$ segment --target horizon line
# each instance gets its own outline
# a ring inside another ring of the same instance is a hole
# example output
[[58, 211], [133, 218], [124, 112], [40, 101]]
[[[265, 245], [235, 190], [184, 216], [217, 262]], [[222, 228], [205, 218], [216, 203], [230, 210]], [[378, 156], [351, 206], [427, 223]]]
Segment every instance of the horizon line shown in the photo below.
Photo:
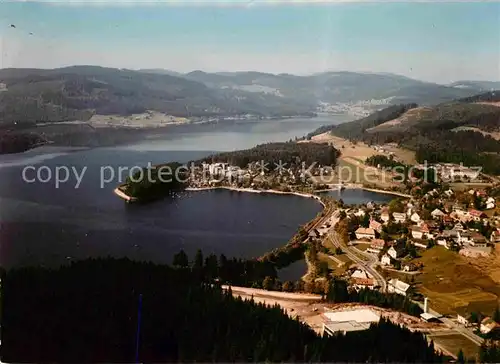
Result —
[[[184, 76], [194, 72], [202, 72], [208, 74], [213, 74], [230, 73], [234, 74], [239, 73], [258, 73], [276, 76], [285, 75], [289, 75], [297, 77], [308, 77], [331, 73], [342, 73], [365, 74], [381, 75], [401, 77], [424, 83], [445, 86], [458, 82], [500, 82], [500, 80], [482, 79], [466, 79], [462, 78], [446, 83], [441, 83], [433, 81], [427, 81], [411, 77], [401, 74], [389, 72], [365, 71], [355, 71], [343, 69], [339, 70], [335, 70], [333, 69], [303, 74], [285, 72], [277, 73], [254, 70], [248, 70], [230, 71], [224, 70], [211, 72], [200, 69], [194, 69], [188, 72], [182, 72], [171, 69], [158, 67], [146, 68], [111, 67], [92, 64], [73, 64], [73, 65], [49, 68], [37, 67], [0, 67], [0, 70], [12, 70], [16, 69], [33, 70], [54, 70], [78, 67], [92, 67], [116, 70], [137, 72], [154, 71], [162, 71], [176, 73], [180, 76]], [[176, 75], [169, 75], [176, 78]]]

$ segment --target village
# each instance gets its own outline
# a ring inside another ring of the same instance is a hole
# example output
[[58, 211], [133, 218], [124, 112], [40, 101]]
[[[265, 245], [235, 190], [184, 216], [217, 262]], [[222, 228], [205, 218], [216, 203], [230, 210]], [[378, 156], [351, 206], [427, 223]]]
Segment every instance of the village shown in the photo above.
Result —
[[[321, 243], [326, 253], [322, 255], [328, 263], [330, 276], [337, 276], [347, 281], [350, 289], [358, 291], [371, 290], [398, 294], [419, 305], [423, 312], [419, 315], [420, 321], [401, 312], [397, 317], [407, 323], [410, 328], [426, 332], [429, 340], [434, 340], [444, 351], [453, 356], [463, 347], [471, 356], [485, 340], [498, 337], [500, 330], [500, 313], [497, 308], [498, 297], [492, 304], [481, 307], [466, 298], [449, 312], [443, 311], [437, 303], [440, 292], [428, 293], [419, 282], [419, 276], [431, 268], [421, 261], [420, 256], [430, 253], [446, 251], [450, 254], [472, 261], [488, 259], [495, 255], [495, 245], [500, 242], [500, 215], [497, 211], [497, 193], [494, 187], [462, 189], [451, 188], [448, 183], [437, 183], [430, 187], [421, 185], [413, 178], [410, 196], [396, 198], [387, 204], [368, 203], [355, 206], [345, 206], [308, 233], [308, 240]], [[303, 191], [306, 187], [311, 193], [321, 188], [311, 180], [304, 181], [298, 169], [284, 173], [265, 174], [258, 170], [258, 164], [251, 164], [247, 170], [222, 164], [212, 164], [204, 167], [211, 175], [222, 176], [216, 171], [225, 171], [222, 180], [211, 180], [209, 186], [222, 185], [245, 186], [255, 188], [269, 187]], [[370, 306], [352, 307], [340, 304], [335, 310], [323, 306], [318, 311], [306, 313], [305, 316], [316, 317], [314, 323], [316, 329], [326, 335], [367, 329], [371, 323], [392, 313]], [[441, 178], [460, 177], [475, 180], [481, 177], [475, 171], [459, 166], [446, 164], [434, 166]], [[325, 172], [319, 167], [311, 171], [312, 176]], [[328, 185], [327, 188], [342, 188], [347, 185]]]

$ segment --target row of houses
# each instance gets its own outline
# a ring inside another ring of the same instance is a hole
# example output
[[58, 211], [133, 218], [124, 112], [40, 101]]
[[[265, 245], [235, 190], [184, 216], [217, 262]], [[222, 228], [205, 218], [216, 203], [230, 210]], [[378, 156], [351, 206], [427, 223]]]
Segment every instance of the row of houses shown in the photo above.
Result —
[[[351, 287], [357, 290], [364, 288], [369, 289], [374, 289], [378, 288], [377, 283], [375, 279], [371, 274], [366, 271], [362, 269], [357, 269], [351, 274], [350, 279]], [[392, 293], [396, 293], [407, 297], [410, 293], [410, 289], [411, 285], [397, 279], [392, 279], [387, 282], [387, 288], [388, 292]]]

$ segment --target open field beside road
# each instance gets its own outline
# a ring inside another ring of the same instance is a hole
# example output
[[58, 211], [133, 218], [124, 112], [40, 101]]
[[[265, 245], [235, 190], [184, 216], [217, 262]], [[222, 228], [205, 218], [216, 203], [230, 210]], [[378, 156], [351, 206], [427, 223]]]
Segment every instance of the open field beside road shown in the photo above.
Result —
[[489, 256], [481, 259], [465, 258], [470, 264], [486, 274], [495, 282], [500, 285], [500, 245], [495, 243], [493, 253]]
[[341, 182], [345, 183], [366, 184], [376, 185], [381, 188], [388, 188], [397, 186], [398, 182], [392, 182], [393, 174], [365, 164], [365, 160], [370, 157], [376, 155], [384, 155], [388, 156], [389, 152], [393, 152], [397, 159], [409, 164], [416, 164], [415, 153], [411, 151], [399, 148], [395, 145], [389, 144], [384, 145], [385, 153], [380, 152], [364, 143], [360, 142], [355, 144], [345, 139], [334, 136], [328, 133], [324, 133], [313, 137], [310, 142], [328, 142], [340, 150], [341, 154], [336, 167], [334, 177], [328, 176], [322, 179], [318, 177], [315, 179], [319, 183], [337, 184]]
[[427, 336], [433, 340], [437, 348], [441, 348], [446, 351], [453, 355], [457, 355], [460, 349], [462, 349], [466, 358], [474, 358], [477, 354], [479, 350], [479, 346], [461, 334], [455, 331], [451, 331], [446, 333], [432, 333]]
[[332, 144], [341, 151], [343, 157], [350, 157], [364, 162], [368, 158], [374, 155], [387, 155], [392, 151], [398, 159], [408, 164], [416, 164], [415, 156], [415, 152], [401, 148], [394, 144], [384, 144], [383, 147], [388, 152], [382, 153], [377, 151], [363, 142], [353, 143], [348, 140], [332, 135], [329, 133], [324, 133], [319, 135], [318, 135], [311, 138], [311, 142], [318, 142], [322, 143], [327, 142]]
[[455, 314], [458, 307], [470, 305], [476, 310], [482, 311], [486, 314], [491, 314], [497, 303], [500, 296], [500, 286], [494, 281], [484, 272], [475, 267], [464, 258], [456, 253], [439, 246], [423, 251], [420, 258], [414, 260], [417, 262], [422, 262], [424, 266], [422, 274], [415, 276], [418, 291], [429, 298], [429, 304], [432, 309], [443, 314]]

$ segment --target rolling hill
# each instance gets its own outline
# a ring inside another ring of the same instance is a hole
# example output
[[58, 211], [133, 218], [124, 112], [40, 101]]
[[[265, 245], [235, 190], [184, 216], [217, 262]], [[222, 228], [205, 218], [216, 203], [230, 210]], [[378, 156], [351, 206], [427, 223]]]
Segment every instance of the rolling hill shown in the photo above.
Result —
[[176, 116], [190, 117], [205, 116], [221, 116], [251, 114], [259, 116], [278, 116], [311, 115], [315, 109], [313, 105], [302, 103], [279, 97], [268, 97], [243, 90], [234, 92], [210, 88], [202, 83], [182, 77], [165, 74], [89, 66], [75, 66], [51, 70], [33, 69], [0, 69], [0, 83], [2, 87], [0, 94], [0, 124], [32, 124], [38, 122], [53, 122], [71, 120], [87, 120], [94, 114], [111, 114], [128, 115], [153, 110]]
[[389, 107], [364, 118], [343, 124], [323, 127], [308, 135], [310, 137], [321, 133], [328, 132], [347, 139], [361, 141], [372, 144], [396, 143], [400, 146], [417, 152], [417, 161], [462, 163], [468, 166], [482, 166], [485, 173], [500, 175], [500, 143], [499, 139], [500, 123], [500, 92], [494, 91], [451, 102], [439, 104], [431, 107], [420, 107], [415, 104], [398, 105]]
[[471, 81], [469, 87], [444, 86], [387, 73], [326, 72], [307, 76], [253, 72], [231, 72], [211, 73], [195, 71], [186, 74], [160, 69], [129, 70], [89, 66], [74, 66], [58, 69], [0, 69], [0, 125], [28, 124], [75, 120], [88, 120], [93, 114], [110, 115], [130, 115], [152, 110], [180, 117], [234, 116], [248, 114], [264, 117], [275, 117], [301, 115], [310, 116], [316, 112], [320, 103], [331, 104], [365, 102], [368, 106], [372, 100], [383, 101], [372, 105], [375, 110], [382, 104], [417, 103], [424, 105], [431, 105], [478, 94], [484, 85]]
[[259, 86], [284, 96], [303, 101], [317, 103], [321, 101], [329, 103], [350, 102], [377, 99], [377, 100], [390, 98], [392, 104], [415, 102], [421, 104], [435, 104], [473, 95], [482, 91], [481, 87], [458, 88], [420, 81], [398, 75], [383, 73], [329, 72], [320, 73], [308, 76], [298, 76], [286, 74], [277, 75], [257, 72], [211, 73], [195, 71], [184, 75], [188, 79], [198, 81], [212, 88], [248, 89], [249, 86]]

